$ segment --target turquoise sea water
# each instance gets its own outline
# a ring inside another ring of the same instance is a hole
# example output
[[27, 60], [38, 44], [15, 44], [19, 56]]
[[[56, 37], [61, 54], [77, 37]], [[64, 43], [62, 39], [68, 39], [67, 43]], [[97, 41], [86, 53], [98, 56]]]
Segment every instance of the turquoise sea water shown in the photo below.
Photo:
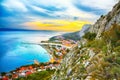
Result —
[[57, 33], [56, 32], [42, 31], [33, 32], [31, 31], [5, 31], [3, 32], [4, 31], [0, 32], [0, 72], [6, 72], [16, 69], [18, 67], [23, 66], [21, 65], [33, 64], [33, 61], [30, 61], [35, 59], [38, 60], [40, 62], [48, 62], [50, 58], [50, 56], [45, 49], [40, 46], [41, 45], [31, 44], [27, 44], [30, 43], [38, 43], [42, 40], [46, 40], [49, 36], [50, 37]]

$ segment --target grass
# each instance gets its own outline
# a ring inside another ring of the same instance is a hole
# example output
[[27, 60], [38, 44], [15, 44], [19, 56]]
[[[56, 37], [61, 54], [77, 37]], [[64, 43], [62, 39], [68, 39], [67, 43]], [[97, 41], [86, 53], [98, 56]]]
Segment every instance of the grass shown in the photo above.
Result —
[[[86, 34], [86, 37], [83, 37], [88, 40], [88, 41], [85, 46], [86, 47], [91, 48], [95, 50], [100, 50], [98, 55], [97, 53], [90, 62], [91, 62], [92, 65], [93, 63], [93, 67], [91, 67], [92, 72], [91, 70], [92, 79], [95, 80], [93, 79], [106, 80], [111, 80], [113, 79], [120, 80], [120, 74], [119, 76], [120, 72], [120, 25], [114, 24], [113, 25], [109, 30], [108, 30], [104, 32], [103, 31], [102, 38], [100, 39], [95, 39], [93, 35], [92, 40], [91, 38], [91, 34], [87, 35], [89, 34]], [[102, 57], [98, 56], [101, 55], [102, 55]], [[111, 52], [108, 51], [111, 50]]]

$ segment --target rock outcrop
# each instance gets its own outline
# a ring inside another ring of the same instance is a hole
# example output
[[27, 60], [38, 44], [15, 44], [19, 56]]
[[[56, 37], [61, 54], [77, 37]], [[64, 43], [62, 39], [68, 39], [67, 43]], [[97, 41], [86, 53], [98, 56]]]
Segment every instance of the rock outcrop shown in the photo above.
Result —
[[100, 38], [102, 32], [103, 32], [107, 29], [115, 22], [118, 24], [120, 24], [120, 1], [113, 7], [112, 11], [111, 11], [106, 15], [104, 16], [103, 14], [100, 18], [100, 20], [99, 18], [95, 24], [94, 24], [90, 30], [90, 32], [97, 33], [97, 37], [95, 38]]

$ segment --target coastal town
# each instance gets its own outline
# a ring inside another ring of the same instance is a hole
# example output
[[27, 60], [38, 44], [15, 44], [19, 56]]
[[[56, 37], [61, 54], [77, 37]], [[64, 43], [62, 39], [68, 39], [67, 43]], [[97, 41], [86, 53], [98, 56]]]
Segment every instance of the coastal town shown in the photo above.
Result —
[[16, 70], [11, 71], [7, 73], [1, 73], [0, 78], [0, 80], [12, 80], [23, 77], [26, 77], [34, 73], [36, 73], [42, 71], [48, 70], [52, 70], [56, 69], [56, 67], [60, 64], [56, 62], [52, 63], [48, 62], [46, 63], [42, 63], [38, 65], [38, 64], [29, 65], [20, 67], [21, 68], [17, 68]]
[[48, 51], [51, 56], [49, 57], [51, 57], [49, 61], [50, 62], [42, 63], [41, 63], [37, 60], [33, 60], [34, 62], [34, 64], [28, 65], [24, 65], [18, 68], [16, 68], [16, 69], [9, 72], [4, 72], [0, 73], [0, 80], [15, 80], [22, 77], [26, 77], [32, 74], [37, 73], [42, 71], [51, 70], [55, 70], [60, 64], [63, 58], [66, 54], [67, 53], [69, 52], [70, 48], [76, 45], [75, 41], [69, 40], [57, 40], [52, 44], [56, 44], [55, 45], [51, 45], [52, 43], [48, 41], [44, 41], [40, 42], [44, 44], [40, 46], [44, 47], [47, 51]]

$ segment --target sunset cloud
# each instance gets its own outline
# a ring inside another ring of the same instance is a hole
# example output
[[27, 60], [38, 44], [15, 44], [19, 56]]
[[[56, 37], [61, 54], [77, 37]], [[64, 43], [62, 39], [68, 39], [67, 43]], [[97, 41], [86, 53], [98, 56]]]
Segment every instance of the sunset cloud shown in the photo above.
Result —
[[23, 24], [25, 26], [30, 28], [28, 29], [37, 30], [35, 29], [40, 30], [46, 30], [59, 31], [72, 32], [77, 31], [81, 29], [83, 25], [88, 24], [90, 24], [90, 22], [80, 21], [73, 21], [59, 20], [49, 20], [51, 21], [39, 22], [41, 21], [37, 22], [27, 22]]
[[[1, 0], [0, 3], [0, 9], [1, 7], [0, 16], [0, 28], [4, 28], [2, 27], [9, 28], [21, 28], [28, 29], [32, 27], [26, 27], [26, 25], [24, 25], [22, 24], [27, 24], [27, 26], [29, 26], [33, 25], [37, 28], [36, 29], [41, 29], [54, 30], [54, 29], [59, 30], [57, 29], [63, 30], [63, 25], [67, 31], [67, 27], [69, 32], [70, 31], [73, 29], [71, 27], [77, 30], [81, 28], [81, 25], [78, 29], [79, 24], [74, 26], [72, 22], [70, 25], [65, 26], [66, 24], [64, 26], [64, 22], [67, 22], [72, 21], [76, 23], [78, 21], [88, 22], [93, 23], [103, 14], [103, 15], [109, 12], [115, 4], [117, 2], [114, 0], [88, 0], [90, 1], [86, 0]], [[52, 21], [55, 23], [51, 24], [45, 24], [46, 22], [45, 21]], [[41, 27], [37, 27], [39, 26], [43, 26], [43, 28]], [[55, 20], [59, 20], [57, 22]], [[62, 20], [63, 22], [62, 24], [61, 22]], [[78, 28], [74, 28], [75, 26]], [[57, 23], [59, 22], [60, 20], [60, 23]], [[70, 28], [71, 30], [68, 29]], [[44, 21], [44, 23], [42, 22]], [[34, 29], [36, 28], [32, 28]], [[45, 27], [47, 28], [44, 28]]]

